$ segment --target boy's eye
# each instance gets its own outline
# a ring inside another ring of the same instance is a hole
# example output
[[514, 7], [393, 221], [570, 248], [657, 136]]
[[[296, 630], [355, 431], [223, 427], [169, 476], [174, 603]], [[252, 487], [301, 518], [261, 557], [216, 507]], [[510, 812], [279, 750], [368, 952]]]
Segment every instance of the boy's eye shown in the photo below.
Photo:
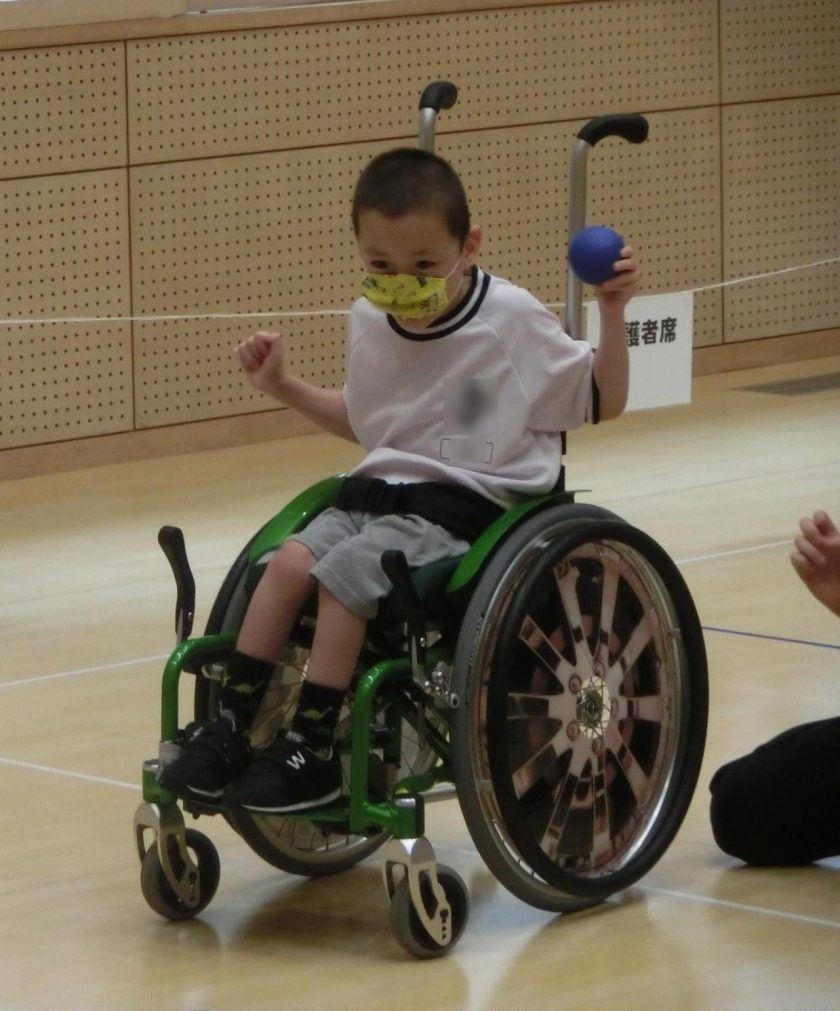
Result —
[[428, 271], [434, 268], [435, 264], [434, 261], [426, 260], [422, 260], [417, 262], [416, 269], [424, 271]]
[[369, 265], [372, 270], [376, 272], [385, 272], [388, 270], [388, 266], [386, 262], [379, 260], [371, 261]]

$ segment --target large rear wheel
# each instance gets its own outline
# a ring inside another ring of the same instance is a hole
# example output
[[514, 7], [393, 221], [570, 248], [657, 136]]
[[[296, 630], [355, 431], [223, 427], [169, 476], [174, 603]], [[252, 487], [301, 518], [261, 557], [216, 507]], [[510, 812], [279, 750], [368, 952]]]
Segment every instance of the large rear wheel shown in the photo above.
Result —
[[565, 912], [598, 901], [640, 879], [664, 853], [681, 824], [696, 785], [705, 739], [708, 684], [702, 632], [689, 592], [673, 562], [651, 538], [599, 509], [581, 506], [553, 508], [530, 519], [503, 544], [482, 577], [465, 616], [455, 656], [455, 678], [464, 704], [452, 717], [453, 768], [460, 802], [476, 847], [503, 885], [531, 905]]

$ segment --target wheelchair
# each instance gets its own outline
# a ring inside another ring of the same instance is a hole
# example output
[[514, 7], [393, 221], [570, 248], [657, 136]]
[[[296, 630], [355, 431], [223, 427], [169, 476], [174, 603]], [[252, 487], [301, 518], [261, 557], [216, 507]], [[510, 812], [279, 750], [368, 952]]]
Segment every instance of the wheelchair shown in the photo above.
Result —
[[[232, 649], [252, 592], [274, 551], [336, 499], [342, 478], [336, 475], [302, 492], [258, 531], [235, 559], [215, 598], [203, 636], [191, 637], [195, 590], [180, 529], [165, 526], [158, 537], [175, 575], [177, 645], [163, 673], [159, 754], [143, 764], [143, 799], [133, 819], [142, 894], [151, 908], [169, 920], [190, 919], [207, 907], [219, 885], [220, 861], [210, 838], [185, 824], [184, 814], [221, 816], [267, 863], [287, 873], [317, 877], [347, 870], [381, 848], [392, 932], [405, 951], [421, 959], [445, 955], [463, 934], [469, 915], [469, 890], [455, 870], [438, 862], [423, 827], [425, 802], [455, 793], [476, 850], [499, 882], [522, 901], [549, 912], [570, 913], [596, 905], [645, 876], [672, 843], [692, 799], [703, 755], [708, 707], [708, 679], [702, 629], [690, 594], [675, 564], [653, 539], [600, 506], [577, 503], [563, 487], [510, 509], [489, 525], [464, 556], [410, 571], [400, 552], [385, 552], [382, 564], [394, 587], [369, 626], [359, 664], [338, 723], [337, 742], [345, 778], [341, 799], [327, 806], [294, 814], [265, 815], [177, 798], [159, 785], [157, 771], [178, 751], [179, 685], [184, 672], [194, 677], [194, 719], [206, 719], [218, 712], [218, 670]], [[252, 744], [264, 744], [288, 721], [306, 669], [316, 615], [303, 609], [252, 729]], [[436, 81], [421, 98], [421, 143], [430, 148], [429, 117], [454, 103], [453, 85]], [[638, 130], [615, 117], [603, 117], [579, 144]]]

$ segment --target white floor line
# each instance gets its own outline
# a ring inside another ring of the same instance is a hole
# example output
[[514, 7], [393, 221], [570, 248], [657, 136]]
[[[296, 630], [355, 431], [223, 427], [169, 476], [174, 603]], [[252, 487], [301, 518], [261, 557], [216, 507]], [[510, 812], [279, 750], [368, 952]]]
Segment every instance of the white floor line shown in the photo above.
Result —
[[[700, 894], [661, 888], [638, 883], [634, 888], [654, 894], [712, 905], [803, 923], [810, 925], [840, 929], [840, 920], [829, 920], [781, 911], [759, 906], [711, 897]], [[467, 857], [477, 857], [476, 851], [460, 847], [438, 843], [434, 848], [440, 852], [448, 852]]]
[[0, 757], [0, 765], [4, 765], [24, 769], [31, 771], [43, 772], [67, 778], [76, 779], [93, 783], [129, 789], [136, 791], [140, 790], [140, 785], [87, 774], [74, 772], [38, 764]]
[[635, 886], [642, 890], [650, 893], [743, 911], [818, 926], [840, 929], [840, 920], [829, 920], [797, 914], [787, 912], [703, 895], [643, 885]]
[[681, 559], [674, 561], [678, 565], [685, 565], [697, 562], [704, 561], [750, 553], [758, 552], [774, 548], [789, 546], [792, 548], [792, 539], [782, 541], [772, 542], [739, 549], [735, 549]]
[[168, 659], [168, 654], [144, 657], [86, 668], [31, 677], [8, 682], [0, 683], [0, 689], [26, 685], [74, 676], [100, 672], [132, 666], [147, 662], [159, 661]]

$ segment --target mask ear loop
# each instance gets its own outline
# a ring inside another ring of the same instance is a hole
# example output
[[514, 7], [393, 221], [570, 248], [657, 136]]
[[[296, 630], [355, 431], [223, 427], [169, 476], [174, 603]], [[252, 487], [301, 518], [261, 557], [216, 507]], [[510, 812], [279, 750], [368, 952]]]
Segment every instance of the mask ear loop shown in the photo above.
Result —
[[[447, 305], [444, 311], [448, 309], [454, 304], [460, 296], [464, 278], [468, 275], [464, 272], [462, 272], [456, 289], [451, 298], [448, 298]], [[443, 279], [446, 283], [463, 263], [463, 249], [461, 254], [451, 270], [445, 276]]]

